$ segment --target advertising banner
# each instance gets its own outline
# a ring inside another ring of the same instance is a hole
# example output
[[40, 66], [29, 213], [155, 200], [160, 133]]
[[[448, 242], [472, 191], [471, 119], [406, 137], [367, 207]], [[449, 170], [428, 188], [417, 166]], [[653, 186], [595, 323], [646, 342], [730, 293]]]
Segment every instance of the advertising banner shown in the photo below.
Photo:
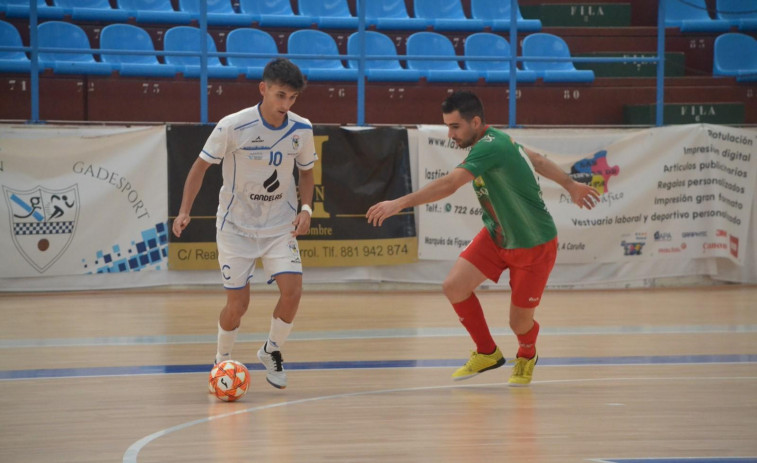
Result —
[[[540, 150], [574, 179], [594, 186], [601, 196], [601, 202], [591, 211], [575, 207], [566, 191], [549, 179], [539, 178], [545, 202], [557, 225], [559, 242], [558, 263], [617, 263], [632, 260], [723, 258], [741, 265], [745, 256], [739, 247], [748, 237], [757, 170], [756, 131], [713, 125], [698, 124], [630, 131], [598, 149], [590, 133], [577, 132], [570, 143], [581, 145], [580, 137], [585, 137], [586, 152], [582, 155], [568, 155]], [[422, 259], [453, 260], [482, 226], [480, 206], [470, 188], [461, 188], [454, 196], [419, 208], [419, 254]], [[465, 158], [467, 151], [457, 148], [446, 136], [446, 127], [424, 126], [419, 129], [419, 181], [421, 186], [453, 169]], [[537, 145], [538, 135], [530, 135], [528, 141]]]
[[[324, 267], [403, 264], [417, 261], [417, 241], [413, 211], [408, 210], [389, 220], [381, 227], [376, 228], [368, 224], [365, 217], [366, 210], [376, 202], [401, 196], [411, 191], [407, 130], [403, 128], [386, 127], [365, 129], [330, 126], [314, 126], [315, 145], [319, 158], [314, 167], [315, 191], [310, 233], [297, 238], [304, 266]], [[179, 240], [172, 235], [169, 252], [171, 270], [218, 269], [215, 239], [215, 216], [222, 179], [219, 166], [211, 166], [206, 174], [204, 182], [192, 209], [192, 221]], [[213, 127], [206, 126], [174, 125], [168, 127], [169, 185], [170, 217], [175, 217], [179, 209], [186, 175]]]
[[26, 277], [163, 270], [167, 268], [166, 140], [164, 126], [130, 128], [122, 127], [38, 127], [0, 126], [0, 184], [3, 188], [0, 203], [0, 262], [0, 277]]

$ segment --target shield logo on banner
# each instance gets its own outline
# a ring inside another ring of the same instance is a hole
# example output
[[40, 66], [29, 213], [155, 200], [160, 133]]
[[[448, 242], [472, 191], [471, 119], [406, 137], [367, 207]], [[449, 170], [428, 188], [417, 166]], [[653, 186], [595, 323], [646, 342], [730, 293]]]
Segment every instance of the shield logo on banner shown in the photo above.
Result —
[[4, 194], [10, 213], [11, 237], [18, 251], [38, 272], [43, 273], [59, 259], [70, 244], [75, 233], [79, 210], [79, 201], [78, 184], [59, 190], [53, 190], [40, 186], [24, 191], [16, 190], [3, 186]]

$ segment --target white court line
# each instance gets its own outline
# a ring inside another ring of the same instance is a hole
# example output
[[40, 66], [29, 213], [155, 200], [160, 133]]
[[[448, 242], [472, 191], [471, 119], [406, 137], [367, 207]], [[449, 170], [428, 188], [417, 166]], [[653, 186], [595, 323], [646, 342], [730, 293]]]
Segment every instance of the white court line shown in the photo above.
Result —
[[[0, 340], [0, 349], [46, 347], [86, 347], [109, 346], [155, 345], [201, 344], [214, 344], [218, 341], [214, 335], [169, 335], [117, 337], [24, 339]], [[660, 326], [637, 326], [629, 325], [594, 327], [590, 326], [564, 327], [543, 327], [540, 332], [541, 336], [629, 335], [649, 334], [651, 335], [690, 334], [745, 333], [757, 333], [757, 325], [751, 324], [741, 325], [682, 325]], [[294, 332], [290, 337], [289, 341], [308, 341], [366, 339], [429, 338], [438, 337], [455, 337], [470, 336], [463, 328], [429, 328], [411, 329], [400, 329], [317, 331]], [[267, 339], [268, 332], [241, 334], [237, 336], [237, 342], [261, 342]], [[513, 335], [509, 329], [496, 328], [491, 330], [493, 335], [498, 336]]]
[[[285, 406], [298, 405], [311, 402], [369, 395], [387, 394], [399, 392], [425, 391], [455, 388], [468, 388], [502, 386], [506, 387], [507, 383], [490, 383], [488, 384], [458, 385], [428, 386], [423, 387], [401, 388], [338, 394], [301, 399], [260, 406], [194, 420], [155, 432], [137, 441], [126, 450], [123, 459], [123, 463], [137, 463], [137, 457], [140, 451], [151, 442], [174, 432], [182, 430], [192, 426], [246, 413], [251, 413]], [[681, 380], [688, 381], [695, 380], [699, 381], [704, 380], [755, 380], [757, 377], [641, 377], [637, 378], [625, 377], [617, 378], [596, 378], [549, 380], [535, 381], [531, 384], [545, 384], [606, 381], [662, 381]]]

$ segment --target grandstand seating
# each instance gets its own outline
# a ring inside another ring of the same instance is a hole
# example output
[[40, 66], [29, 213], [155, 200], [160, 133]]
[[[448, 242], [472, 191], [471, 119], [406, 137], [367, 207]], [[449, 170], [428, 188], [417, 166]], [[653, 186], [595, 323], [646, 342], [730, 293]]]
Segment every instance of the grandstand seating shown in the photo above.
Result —
[[[201, 31], [197, 28], [186, 26], [176, 26], [166, 31], [164, 38], [164, 51], [183, 52], [193, 52], [198, 53], [201, 47]], [[173, 64], [187, 77], [198, 77], [200, 73], [200, 56], [174, 55], [165, 55], [166, 64]], [[215, 78], [237, 78], [242, 71], [233, 66], [223, 66], [217, 56], [207, 56], [207, 76]], [[216, 53], [217, 49], [213, 40], [210, 35], [206, 34], [207, 48], [208, 53]]]
[[431, 21], [423, 18], [409, 17], [406, 5], [404, 0], [372, 0], [365, 2], [367, 24], [374, 26], [379, 30], [424, 30], [431, 25]]
[[[14, 73], [29, 72], [30, 68], [30, 61], [27, 55], [22, 51], [0, 51], [0, 72], [5, 73]], [[9, 47], [21, 47], [23, 46], [21, 37], [17, 29], [11, 24], [4, 21], [0, 21], [0, 46]]]
[[663, 2], [665, 13], [665, 21], [666, 27], [677, 27], [683, 32], [717, 32], [729, 30], [730, 26], [728, 21], [720, 19], [712, 19], [709, 15], [705, 0], [659, 0]]
[[[0, 0], [0, 12], [4, 12], [5, 15], [10, 18], [28, 18], [30, 14], [31, 0]], [[59, 7], [49, 6], [46, 4], [45, 0], [37, 0], [37, 14], [39, 19], [59, 19], [63, 18], [65, 14], [63, 9]]]
[[[113, 65], [96, 61], [92, 53], [88, 51], [83, 51], [79, 53], [65, 52], [39, 52], [40, 68], [51, 68], [55, 74], [106, 74], [112, 74]], [[79, 49], [88, 50], [92, 47], [86, 34], [79, 26], [70, 23], [59, 21], [47, 21], [38, 26], [39, 48], [48, 48]]]
[[[244, 28], [239, 28], [231, 31], [226, 38], [226, 52], [231, 53], [259, 53], [257, 54], [269, 53], [274, 55], [278, 53], [278, 49], [274, 38], [268, 33], [260, 29]], [[247, 78], [252, 79], [260, 79], [265, 66], [273, 57], [262, 58], [229, 56], [227, 59], [228, 64], [243, 70]]]
[[178, 6], [180, 11], [188, 13], [194, 21], [199, 21], [200, 13], [200, 1], [205, 1], [207, 6], [207, 24], [213, 26], [250, 26], [253, 22], [257, 21], [257, 16], [249, 14], [236, 13], [233, 9], [229, 0], [178, 0]]
[[255, 15], [258, 19], [260, 27], [276, 27], [307, 28], [311, 27], [316, 21], [314, 17], [300, 14], [294, 14], [289, 0], [239, 0], [239, 8], [242, 13]]
[[472, 19], [465, 16], [460, 0], [414, 0], [414, 11], [416, 17], [429, 20], [434, 30], [441, 31], [483, 31], [485, 25], [483, 19]]
[[[590, 70], [577, 70], [571, 61], [535, 61], [525, 60], [523, 63], [524, 69], [533, 71], [546, 82], [592, 82], [595, 74]], [[522, 50], [523, 57], [537, 57], [546, 58], [550, 57], [561, 58], [571, 58], [570, 49], [562, 38], [548, 33], [534, 33], [523, 39]]]
[[757, 3], [752, 0], [717, 0], [716, 7], [717, 17], [728, 22], [730, 26], [737, 27], [741, 30], [746, 31], [757, 30]]
[[735, 77], [740, 81], [757, 81], [757, 39], [748, 35], [740, 33], [727, 33], [719, 36], [715, 41], [714, 54], [713, 75], [720, 76], [730, 76]]
[[[368, 81], [374, 81], [415, 82], [419, 81], [422, 76], [420, 71], [403, 68], [398, 59], [390, 60], [370, 59], [366, 59], [365, 66], [365, 76]], [[397, 53], [394, 43], [389, 37], [379, 32], [371, 31], [365, 31], [365, 51], [366, 55], [372, 55], [396, 57]], [[355, 32], [348, 37], [348, 54], [353, 55], [360, 54], [359, 33]], [[358, 69], [358, 60], [348, 60], [348, 67], [354, 69]]]
[[134, 17], [138, 23], [157, 23], [180, 24], [189, 24], [192, 18], [190, 14], [186, 12], [174, 10], [170, 0], [116, 0], [118, 7], [128, 13], [130, 17]]
[[[510, 29], [511, 15], [511, 2], [507, 0], [471, 0], [471, 14], [472, 18], [483, 20], [485, 25], [491, 28], [492, 31], [505, 31]], [[519, 8], [516, 11], [516, 26], [518, 30], [532, 32], [541, 30], [542, 26], [541, 21], [537, 19], [524, 19]]]
[[355, 81], [357, 77], [357, 70], [345, 68], [341, 61], [336, 43], [332, 37], [325, 32], [309, 29], [303, 29], [292, 33], [288, 39], [288, 53], [292, 54], [313, 55], [333, 55], [335, 58], [291, 58], [292, 62], [298, 65], [309, 80], [319, 81], [323, 80], [342, 81]]
[[[465, 64], [466, 69], [476, 71], [488, 82], [506, 82], [510, 80], [511, 70], [511, 63], [507, 60], [511, 55], [511, 49], [507, 40], [496, 34], [485, 32], [470, 34], [466, 39], [464, 46], [466, 57], [481, 56], [488, 56], [497, 59], [483, 60], [470, 60], [466, 59]], [[537, 78], [536, 73], [532, 71], [521, 70], [516, 68], [516, 81], [521, 82], [534, 82]]]
[[[541, 81], [533, 82], [534, 70], [518, 70], [518, 124], [654, 124], [655, 64], [636, 62], [633, 58], [656, 55], [656, 0], [603, 0], [602, 5], [618, 6], [613, 22], [593, 18], [592, 28], [579, 25], [578, 18], [566, 18], [559, 29], [546, 30], [558, 34], [570, 49], [567, 56], [586, 57], [623, 56], [627, 63], [576, 63], [575, 68], [595, 70], [593, 84], [576, 85], [574, 80], [557, 81], [553, 71]], [[489, 101], [499, 102], [486, 107], [494, 123], [506, 122], [510, 60], [507, 32], [497, 30], [493, 37], [479, 34], [474, 30], [439, 31], [452, 45], [452, 69], [443, 71], [418, 68], [442, 59], [426, 60], [402, 57], [414, 47], [405, 45], [414, 32], [432, 32], [430, 20], [414, 17], [413, 0], [367, 0], [366, 23], [382, 33], [366, 30], [366, 54], [391, 56], [392, 60], [366, 59], [365, 113], [367, 123], [440, 123], [434, 108], [448, 88], [472, 88]], [[108, 121], [197, 121], [200, 114], [197, 84], [199, 57], [193, 57], [194, 67], [161, 64], [163, 51], [166, 31], [179, 24], [137, 21], [133, 15], [126, 21], [85, 19], [81, 10], [75, 18], [74, 9], [103, 4], [102, 0], [46, 0], [47, 8], [68, 14], [63, 20], [81, 26], [95, 50], [124, 49], [107, 45], [106, 25], [115, 22], [141, 26], [154, 43], [156, 55], [112, 55], [94, 50], [94, 70], [80, 63], [51, 72], [49, 62], [40, 60], [40, 114], [42, 119]], [[687, 111], [706, 101], [705, 111], [731, 115], [718, 121], [757, 124], [757, 105], [751, 105], [749, 95], [757, 89], [747, 74], [728, 74], [726, 63], [716, 64], [715, 45], [717, 32], [668, 30], [666, 38], [665, 122], [685, 120], [688, 116], [670, 119], [667, 111]], [[282, 15], [301, 22], [301, 26], [261, 25], [245, 21], [258, 15], [231, 5], [275, 3], [279, 0], [208, 0], [209, 32], [217, 49], [231, 53], [296, 53], [287, 47], [287, 39], [298, 29], [313, 30], [319, 14], [308, 19], [302, 2], [287, 1], [300, 15]], [[314, 117], [314, 123], [354, 123], [357, 60], [334, 57], [343, 70], [303, 67], [311, 86], [298, 103], [299, 113]], [[210, 57], [208, 114], [212, 120], [239, 109], [249, 95], [250, 81], [257, 81], [268, 58]], [[25, 119], [29, 114], [29, 53], [20, 52], [11, 60], [5, 51], [0, 56], [0, 118]], [[540, 18], [544, 27], [557, 27], [558, 7], [567, 8], [568, 0], [553, 0], [548, 4], [519, 0], [520, 8], [528, 18]], [[0, 0], [0, 17], [14, 29], [13, 47], [30, 44], [29, 17], [4, 15], [8, 0]], [[329, 46], [329, 54], [358, 54], [358, 38], [351, 30], [325, 30], [337, 47]], [[725, 9], [728, 0], [707, 0], [707, 6], [719, 5], [709, 13], [737, 28], [737, 20], [724, 15], [738, 8]], [[176, 12], [197, 20], [192, 5], [199, 6], [199, 0], [169, 0]], [[473, 7], [483, 0], [459, 0], [466, 14], [477, 20]], [[212, 16], [221, 13], [229, 19], [246, 18], [244, 23], [216, 23]], [[118, 61], [145, 57], [154, 59], [149, 66]], [[465, 58], [489, 53], [501, 59], [484, 61]], [[304, 54], [320, 54], [309, 40]], [[120, 11], [121, 0], [109, 0], [112, 11]], [[623, 107], [632, 101], [640, 107], [637, 113]], [[125, 99], [129, 105], [113, 105], [113, 98]], [[496, 41], [474, 51], [483, 39]], [[358, 0], [345, 0], [353, 13]], [[127, 48], [141, 50], [142, 44], [137, 42]], [[528, 38], [519, 27], [519, 41]], [[548, 10], [552, 23], [540, 14]], [[100, 65], [111, 65], [113, 75]], [[718, 105], [737, 104], [741, 109]], [[503, 27], [509, 27], [509, 19], [505, 16]], [[653, 15], [641, 10], [652, 7]], [[440, 56], [434, 51], [424, 56]], [[178, 70], [184, 77], [173, 77]], [[741, 52], [739, 66], [745, 60]], [[570, 65], [563, 61], [551, 64]]]
[[299, 12], [304, 15], [314, 17], [319, 28], [332, 29], [356, 29], [358, 26], [358, 18], [352, 15], [346, 0], [298, 0]]
[[[118, 71], [120, 75], [129, 76], [173, 77], [180, 71], [175, 65], [160, 63], [155, 54], [145, 55], [136, 55], [101, 53], [102, 61], [113, 65], [114, 69]], [[102, 29], [100, 36], [100, 50], [115, 50], [155, 52], [154, 44], [148, 33], [140, 27], [128, 24], [110, 24]]]
[[453, 60], [425, 60], [417, 59], [413, 57], [427, 56], [456, 57], [453, 45], [447, 37], [439, 33], [423, 31], [414, 33], [407, 39], [406, 50], [408, 68], [421, 71], [422, 75], [430, 82], [474, 82], [479, 80], [479, 72], [461, 69], [457, 61]]
[[63, 9], [64, 13], [70, 15], [73, 20], [115, 22], [129, 20], [129, 12], [119, 9], [113, 9], [108, 0], [54, 0], [54, 4]]

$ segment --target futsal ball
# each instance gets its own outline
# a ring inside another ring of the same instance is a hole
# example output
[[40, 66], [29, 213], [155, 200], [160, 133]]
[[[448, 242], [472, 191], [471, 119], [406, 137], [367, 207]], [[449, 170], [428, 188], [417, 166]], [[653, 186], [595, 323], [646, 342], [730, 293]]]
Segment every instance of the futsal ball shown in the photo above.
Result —
[[249, 372], [245, 365], [239, 362], [232, 360], [227, 360], [219, 363], [214, 366], [210, 373], [209, 382], [209, 389], [219, 400], [231, 402], [238, 400], [246, 394], [250, 383]]

